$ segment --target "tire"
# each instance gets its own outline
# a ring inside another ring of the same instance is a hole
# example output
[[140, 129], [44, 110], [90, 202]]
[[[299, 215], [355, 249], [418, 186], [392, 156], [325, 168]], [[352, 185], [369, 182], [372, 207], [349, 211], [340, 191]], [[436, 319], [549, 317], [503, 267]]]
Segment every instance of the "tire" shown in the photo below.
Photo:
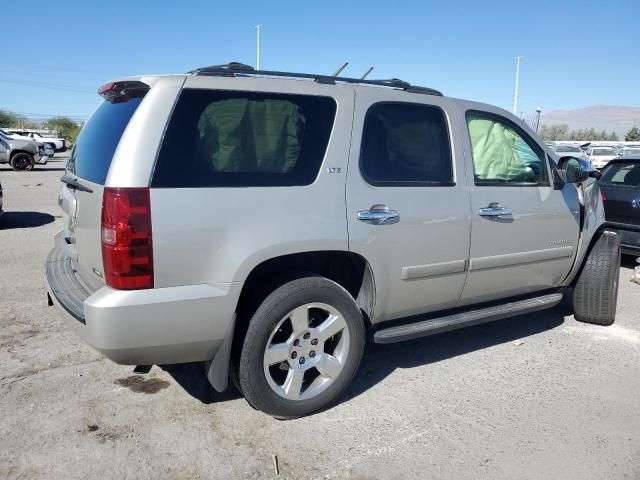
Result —
[[28, 153], [20, 152], [13, 155], [10, 162], [12, 168], [16, 171], [28, 171], [33, 169], [35, 162], [33, 156]]
[[587, 257], [574, 288], [573, 297], [574, 316], [578, 321], [605, 326], [613, 324], [615, 320], [617, 302], [619, 273], [621, 254], [621, 244], [619, 236], [613, 232], [605, 231], [598, 239]]
[[359, 366], [364, 349], [365, 331], [362, 315], [352, 296], [340, 285], [324, 277], [310, 276], [288, 281], [268, 294], [251, 317], [241, 349], [237, 368], [240, 390], [253, 407], [277, 418], [286, 419], [304, 416], [326, 407], [336, 400], [350, 384]]

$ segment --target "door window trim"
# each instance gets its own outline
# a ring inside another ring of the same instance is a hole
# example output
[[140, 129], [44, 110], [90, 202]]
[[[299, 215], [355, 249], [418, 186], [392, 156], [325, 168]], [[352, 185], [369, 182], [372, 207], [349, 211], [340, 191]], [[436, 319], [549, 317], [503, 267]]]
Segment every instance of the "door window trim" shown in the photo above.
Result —
[[[359, 169], [361, 177], [370, 185], [376, 187], [451, 187], [456, 186], [456, 174], [453, 150], [453, 140], [451, 136], [451, 131], [449, 119], [447, 113], [441, 106], [416, 102], [394, 101], [380, 101], [369, 105], [364, 115], [364, 119], [361, 136], [359, 159]], [[433, 108], [439, 110], [443, 117], [445, 129], [445, 133], [449, 143], [449, 158], [451, 170], [451, 181], [446, 182], [440, 181], [396, 181], [390, 180], [378, 181], [368, 178], [363, 168], [364, 158], [364, 136], [369, 118], [370, 109], [381, 105], [406, 105]]]
[[[475, 186], [502, 187], [506, 186], [511, 187], [551, 187], [550, 177], [552, 173], [550, 170], [548, 156], [545, 151], [527, 132], [514, 122], [508, 118], [498, 114], [481, 110], [469, 109], [465, 111], [464, 119], [471, 157], [473, 178]], [[546, 175], [546, 180], [541, 182], [512, 182], [508, 181], [502, 182], [497, 182], [477, 180], [475, 173], [475, 163], [473, 157], [473, 145], [471, 139], [468, 122], [468, 115], [474, 115], [503, 123], [514, 129], [523, 139], [527, 144], [538, 156], [543, 158], [542, 161], [545, 167]]]

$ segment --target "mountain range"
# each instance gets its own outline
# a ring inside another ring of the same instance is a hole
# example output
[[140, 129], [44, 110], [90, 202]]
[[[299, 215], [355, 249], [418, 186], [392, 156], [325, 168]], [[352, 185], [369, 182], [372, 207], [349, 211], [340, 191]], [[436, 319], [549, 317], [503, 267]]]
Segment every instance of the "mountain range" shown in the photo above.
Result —
[[575, 130], [588, 128], [592, 127], [599, 131], [604, 130], [608, 132], [614, 131], [622, 141], [626, 132], [631, 128], [635, 126], [640, 127], [640, 107], [621, 106], [609, 105], [596, 105], [573, 110], [558, 110], [547, 113], [542, 112], [540, 125], [565, 124], [569, 125], [569, 130]]

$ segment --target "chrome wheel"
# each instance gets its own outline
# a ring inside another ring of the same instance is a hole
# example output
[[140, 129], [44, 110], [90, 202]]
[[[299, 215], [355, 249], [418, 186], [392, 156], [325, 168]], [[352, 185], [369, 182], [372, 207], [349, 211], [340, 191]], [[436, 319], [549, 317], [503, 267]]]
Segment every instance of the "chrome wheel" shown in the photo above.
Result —
[[288, 400], [305, 400], [315, 397], [327, 389], [341, 373], [349, 354], [349, 330], [345, 319], [335, 308], [323, 303], [308, 303], [294, 309], [279, 322], [270, 337], [264, 352], [263, 363], [264, 373], [269, 385], [275, 393]]

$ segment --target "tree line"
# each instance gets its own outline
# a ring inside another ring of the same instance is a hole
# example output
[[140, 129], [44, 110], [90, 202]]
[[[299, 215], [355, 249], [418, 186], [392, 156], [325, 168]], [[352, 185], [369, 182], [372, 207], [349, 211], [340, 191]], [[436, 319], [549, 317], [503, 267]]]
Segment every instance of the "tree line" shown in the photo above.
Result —
[[18, 129], [22, 128], [31, 129], [48, 129], [57, 131], [60, 136], [74, 143], [78, 135], [81, 128], [75, 121], [68, 117], [62, 116], [52, 118], [43, 122], [38, 122], [29, 120], [25, 117], [4, 110], [0, 110], [0, 127]]
[[[555, 124], [551, 125], [541, 125], [539, 133], [545, 140], [560, 141], [619, 141], [618, 135], [614, 132], [609, 133], [604, 130], [598, 131], [593, 128], [574, 130], [569, 130], [568, 124]], [[632, 127], [625, 135], [625, 141], [640, 141], [640, 129], [637, 127]]]

